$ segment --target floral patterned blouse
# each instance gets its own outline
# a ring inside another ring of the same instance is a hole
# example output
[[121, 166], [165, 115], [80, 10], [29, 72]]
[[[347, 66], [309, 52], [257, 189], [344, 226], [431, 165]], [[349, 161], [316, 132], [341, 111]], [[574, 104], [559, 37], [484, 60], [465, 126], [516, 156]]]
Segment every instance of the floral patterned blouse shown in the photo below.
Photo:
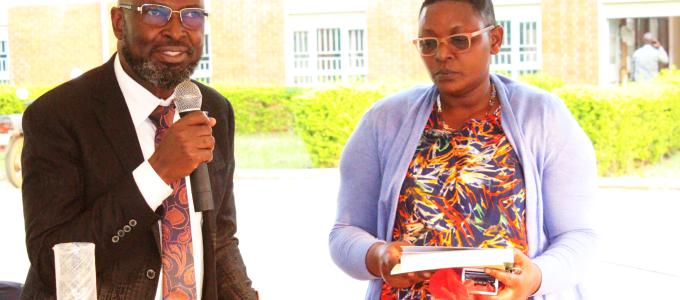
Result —
[[[455, 246], [492, 248], [513, 247], [527, 253], [527, 243], [525, 221], [525, 192], [522, 166], [518, 157], [508, 140], [501, 126], [500, 107], [482, 119], [470, 119], [462, 128], [455, 130], [450, 129], [440, 122], [436, 107], [434, 107], [411, 162], [400, 193], [392, 239], [407, 241], [418, 246]], [[430, 283], [426, 280], [409, 288], [395, 289], [384, 283], [382, 288], [381, 299], [431, 299], [428, 289]]]

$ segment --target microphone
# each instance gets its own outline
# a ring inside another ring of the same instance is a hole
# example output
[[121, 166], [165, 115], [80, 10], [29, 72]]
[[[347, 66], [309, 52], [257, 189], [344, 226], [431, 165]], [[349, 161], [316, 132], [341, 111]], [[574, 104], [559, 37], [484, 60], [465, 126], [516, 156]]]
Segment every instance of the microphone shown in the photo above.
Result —
[[[190, 175], [191, 188], [195, 211], [200, 212], [214, 209], [214, 204], [207, 164], [202, 161]], [[184, 117], [188, 114], [195, 111], [200, 111], [202, 103], [202, 95], [197, 85], [188, 80], [181, 83], [175, 88], [174, 95], [174, 102], [180, 117]]]

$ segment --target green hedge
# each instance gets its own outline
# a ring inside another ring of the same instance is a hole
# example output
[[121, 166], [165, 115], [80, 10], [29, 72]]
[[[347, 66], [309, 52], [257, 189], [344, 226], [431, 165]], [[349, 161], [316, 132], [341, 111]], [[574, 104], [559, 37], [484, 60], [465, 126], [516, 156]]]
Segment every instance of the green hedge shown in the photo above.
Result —
[[520, 76], [519, 80], [526, 83], [543, 89], [547, 91], [552, 91], [565, 85], [565, 82], [561, 79], [557, 77], [550, 76], [542, 73], [538, 73], [534, 74], [527, 74]]
[[23, 111], [25, 105], [24, 101], [20, 100], [15, 93], [15, 88], [11, 86], [4, 85], [0, 87], [0, 115], [11, 114], [18, 113]]
[[290, 107], [290, 102], [292, 97], [300, 93], [300, 89], [293, 88], [271, 87], [233, 87], [221, 85], [212, 85], [215, 89], [229, 99], [234, 108], [235, 114], [236, 132], [242, 134], [272, 132], [280, 132], [291, 131], [293, 124], [293, 116]]
[[[235, 110], [236, 129], [238, 133], [248, 133], [282, 132], [292, 130], [293, 122], [293, 115], [289, 105], [291, 98], [303, 91], [298, 88], [268, 87], [232, 87], [224, 85], [214, 85], [215, 89], [229, 99]], [[0, 115], [18, 113], [25, 111], [25, 102], [16, 97], [16, 87], [8, 85], [0, 85]], [[32, 101], [54, 87], [27, 87], [29, 94], [27, 101]]]
[[[680, 150], [680, 70], [667, 70], [654, 80], [646, 83], [630, 84], [625, 87], [565, 86], [561, 80], [541, 75], [524, 76], [522, 80], [554, 92], [563, 99], [577, 120], [592, 140], [597, 153], [599, 171], [601, 175], [616, 175], [624, 173], [642, 165], [655, 163], [665, 156]], [[216, 85], [216, 89], [231, 101], [235, 110], [237, 132], [241, 134], [288, 131], [293, 127], [304, 143], [315, 167], [336, 167], [345, 143], [361, 117], [371, 104], [383, 97], [383, 93], [371, 89], [346, 87], [307, 91], [275, 87], [233, 87]], [[25, 103], [17, 98], [15, 88], [10, 86], [0, 86], [0, 114], [18, 113], [24, 110]], [[49, 88], [29, 88], [29, 100], [33, 100]]]
[[626, 87], [616, 87], [606, 88], [590, 86], [569, 86], [558, 89], [554, 92], [562, 98], [594, 144], [598, 161], [599, 175], [620, 175], [640, 166], [657, 162], [663, 157], [680, 149], [680, 85], [658, 82], [639, 84], [632, 84]]
[[367, 109], [376, 101], [384, 96], [375, 90], [364, 90], [349, 88], [336, 88], [332, 89], [311, 91], [294, 98], [292, 107], [295, 115], [295, 130], [305, 143], [307, 150], [315, 167], [333, 167], [337, 166], [344, 145], [360, 119]]
[[661, 71], [660, 76], [656, 77], [653, 82], [667, 83], [668, 84], [680, 85], [680, 70], [675, 68], [676, 67], [672, 67], [669, 69], [665, 69]]
[[17, 97], [16, 92], [17, 88], [13, 86], [9, 85], [0, 85], [0, 115], [20, 113], [24, 111], [27, 103], [36, 99], [43, 94], [51, 89], [53, 87], [35, 87], [27, 88], [28, 93], [28, 97], [26, 101], [22, 100]]
[[[606, 176], [622, 174], [640, 166], [657, 162], [665, 156], [680, 150], [680, 78], [680, 74], [669, 72], [654, 81], [642, 84], [631, 84], [626, 87], [568, 86], [557, 88], [553, 91], [563, 99], [572, 113], [592, 140], [597, 153], [599, 173]], [[346, 88], [333, 89], [312, 91], [294, 98], [292, 107], [295, 115], [295, 130], [303, 140], [315, 167], [336, 167], [345, 143], [360, 118], [369, 106], [384, 95], [372, 90], [361, 90]], [[556, 79], [542, 80], [541, 87], [557, 87], [564, 84]]]

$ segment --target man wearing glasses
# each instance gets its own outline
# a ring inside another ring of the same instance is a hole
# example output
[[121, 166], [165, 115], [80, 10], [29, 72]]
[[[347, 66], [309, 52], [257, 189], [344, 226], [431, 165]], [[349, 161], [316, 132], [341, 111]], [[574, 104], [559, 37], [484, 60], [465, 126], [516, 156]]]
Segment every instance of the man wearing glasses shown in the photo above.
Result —
[[[118, 52], [105, 64], [49, 92], [32, 104], [24, 116], [25, 142], [23, 156], [23, 192], [27, 247], [31, 265], [21, 299], [55, 299], [55, 275], [52, 248], [55, 244], [70, 242], [90, 242], [95, 244], [98, 298], [104, 299], [256, 299], [238, 248], [233, 187], [234, 158], [233, 153], [234, 124], [232, 108], [225, 98], [212, 89], [196, 82], [202, 95], [202, 110], [209, 114], [194, 112], [180, 119], [173, 105], [173, 93], [178, 84], [189, 79], [202, 54], [205, 19], [208, 15], [201, 0], [159, 0], [148, 3], [132, 0], [124, 0], [110, 11]], [[188, 175], [202, 162], [207, 162], [211, 181], [214, 209], [201, 211], [193, 206]]]

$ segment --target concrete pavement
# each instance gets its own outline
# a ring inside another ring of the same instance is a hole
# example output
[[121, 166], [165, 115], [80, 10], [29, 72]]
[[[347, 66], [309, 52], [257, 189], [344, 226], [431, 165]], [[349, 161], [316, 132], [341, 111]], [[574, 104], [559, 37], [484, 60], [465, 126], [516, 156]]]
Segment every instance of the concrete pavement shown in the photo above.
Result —
[[[240, 246], [250, 276], [263, 299], [363, 299], [366, 283], [354, 280], [340, 271], [331, 260], [327, 249], [328, 232], [333, 223], [338, 182], [338, 173], [336, 169], [314, 170], [237, 170], [235, 189], [238, 217]], [[594, 290], [599, 299], [677, 299], [673, 288], [680, 284], [680, 264], [674, 247], [680, 201], [680, 189], [664, 187], [632, 188], [600, 188], [598, 195], [597, 211], [601, 236], [601, 249], [594, 272], [589, 277], [598, 280]], [[0, 249], [0, 280], [23, 282], [29, 264], [25, 253], [23, 224], [20, 193], [5, 181], [0, 181], [0, 228], [4, 228], [2, 240], [8, 245]]]

